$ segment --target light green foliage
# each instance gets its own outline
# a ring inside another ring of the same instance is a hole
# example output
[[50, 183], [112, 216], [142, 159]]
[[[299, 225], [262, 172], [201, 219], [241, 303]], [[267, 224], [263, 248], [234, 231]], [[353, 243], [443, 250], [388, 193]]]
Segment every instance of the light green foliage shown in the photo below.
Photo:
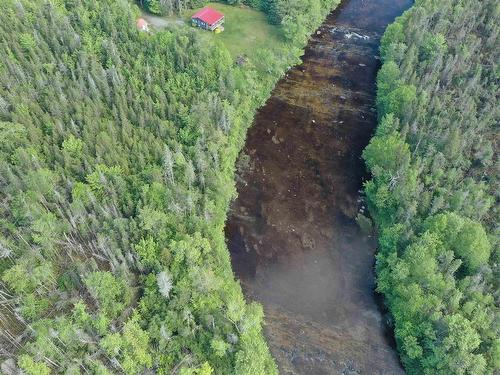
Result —
[[149, 267], [153, 267], [158, 264], [159, 249], [157, 244], [152, 237], [147, 237], [146, 239], [142, 238], [140, 242], [135, 246], [135, 250], [140, 258], [140, 262], [145, 266]]
[[168, 10], [167, 9], [163, 9], [159, 0], [146, 0], [145, 3], [145, 5], [150, 12], [154, 14], [167, 14]]
[[54, 193], [57, 181], [57, 177], [54, 172], [47, 168], [40, 168], [40, 169], [29, 171], [27, 176], [26, 183], [28, 187], [33, 193], [41, 195], [45, 197], [51, 197]]
[[[454, 373], [467, 374], [483, 374], [487, 366], [485, 355], [476, 353], [481, 342], [480, 333], [492, 323], [492, 318], [484, 315], [471, 314], [473, 307], [465, 284], [459, 286], [455, 279], [462, 263], [459, 255], [455, 253], [456, 239], [450, 231], [455, 229], [462, 230], [463, 223], [470, 221], [453, 214], [443, 214], [429, 219], [426, 231], [403, 251], [401, 256], [397, 256], [397, 241], [401, 227], [395, 231], [385, 231], [381, 239], [382, 249], [377, 258], [378, 289], [386, 295], [392, 313], [396, 322], [395, 334], [408, 370], [412, 372], [418, 372], [422, 369], [427, 372], [435, 371], [440, 374]], [[491, 310], [491, 299], [484, 298], [479, 302], [486, 311]], [[458, 224], [458, 228], [447, 225]]]
[[405, 143], [398, 134], [392, 134], [385, 137], [374, 137], [363, 153], [363, 156], [367, 162], [368, 166], [374, 173], [377, 176], [381, 173], [395, 174], [400, 168], [408, 163], [410, 158], [410, 150], [408, 144]]
[[23, 259], [11, 268], [4, 272], [2, 279], [12, 290], [21, 295], [35, 292], [54, 284], [54, 272], [52, 264], [46, 261], [42, 262], [30, 263], [27, 259]]
[[126, 284], [123, 279], [115, 277], [109, 272], [97, 271], [89, 274], [85, 279], [85, 283], [90, 293], [97, 302], [104, 313], [111, 318], [116, 317], [121, 312], [128, 302], [129, 298], [129, 293]]
[[497, 224], [499, 211], [493, 204], [498, 182], [497, 172], [492, 170], [492, 144], [498, 119], [496, 92], [498, 29], [499, 18], [498, 5], [493, 1], [485, 1], [479, 6], [471, 0], [461, 2], [421, 0], [387, 29], [382, 39], [381, 52], [384, 63], [378, 75], [377, 101], [380, 123], [375, 136], [362, 154], [374, 178], [365, 185], [369, 210], [381, 234], [379, 239], [380, 249], [377, 259], [377, 289], [384, 294], [394, 320], [395, 333], [402, 360], [409, 374], [491, 374], [499, 370], [498, 351], [498, 327], [494, 322], [500, 311], [494, 297], [498, 290], [499, 270], [491, 249], [498, 248]]
[[236, 360], [235, 373], [241, 375], [269, 375], [278, 374], [276, 366], [270, 358], [265, 361], [258, 360], [267, 352], [265, 344], [256, 339], [259, 333], [253, 331], [246, 334], [242, 335], [241, 340], [242, 341], [240, 345], [242, 349], [236, 354]]
[[26, 355], [22, 355], [19, 359], [19, 366], [29, 375], [50, 375], [51, 372], [49, 367], [43, 363], [37, 362], [34, 361], [30, 356]]
[[3, 157], [9, 157], [14, 150], [18, 147], [25, 145], [26, 141], [26, 131], [25, 127], [20, 124], [10, 122], [6, 122], [0, 121], [0, 131], [2, 135], [0, 139], [0, 151]]
[[379, 101], [379, 110], [381, 114], [389, 114], [391, 113], [399, 117], [403, 117], [411, 110], [411, 106], [416, 99], [416, 87], [413, 85], [400, 85], [393, 90], [388, 93], [383, 99]]
[[73, 187], [72, 192], [71, 191], [73, 201], [84, 203], [90, 203], [92, 195], [92, 191], [89, 185], [86, 184], [81, 182], [76, 182]]
[[399, 119], [395, 117], [393, 113], [390, 113], [382, 118], [376, 130], [376, 135], [380, 137], [382, 137], [392, 135], [396, 133], [399, 129]]
[[466, 218], [462, 218], [455, 214], [442, 214], [428, 220], [425, 225], [425, 229], [434, 231], [440, 234], [444, 241], [454, 252], [457, 258], [461, 258], [468, 273], [472, 274], [477, 271], [479, 267], [488, 263], [491, 247], [484, 228], [478, 223]]
[[28, 51], [36, 47], [36, 43], [34, 38], [32, 34], [26, 33], [24, 33], [19, 36], [19, 43], [22, 48], [26, 51]]
[[93, 172], [86, 176], [86, 181], [94, 194], [100, 198], [103, 199], [107, 191], [108, 183], [121, 176], [122, 172], [123, 172], [121, 167], [117, 165], [110, 167], [102, 164], [98, 164]]
[[446, 39], [444, 35], [440, 34], [431, 35], [426, 37], [424, 42], [421, 48], [421, 55], [423, 60], [430, 59], [435, 59], [438, 55], [442, 55], [446, 53], [447, 47]]
[[202, 365], [196, 368], [183, 368], [179, 371], [179, 375], [211, 375], [213, 374], [213, 370], [209, 363], [205, 361]]
[[230, 347], [230, 345], [226, 342], [220, 338], [213, 338], [211, 341], [211, 348], [214, 352], [216, 356], [221, 357], [225, 356], [227, 352], [227, 351]]
[[[382, 58], [387, 59], [388, 48], [389, 49], [391, 45], [393, 45], [405, 42], [405, 33], [403, 27], [404, 27], [402, 22], [394, 22], [387, 27], [382, 38], [382, 41], [380, 51]], [[384, 69], [388, 69], [385, 63], [381, 68], [380, 72], [384, 71]], [[390, 59], [388, 62], [390, 67]]]
[[87, 325], [91, 322], [91, 318], [90, 314], [86, 311], [86, 306], [84, 302], [80, 300], [75, 305], [72, 313], [74, 321], [79, 325], [83, 327]]
[[29, 294], [24, 297], [23, 302], [21, 306], [21, 312], [22, 316], [29, 320], [34, 320], [43, 316], [44, 313], [46, 313], [50, 306], [50, 300], [39, 296], [34, 294]]
[[100, 345], [107, 353], [110, 356], [118, 359], [125, 374], [130, 375], [140, 374], [144, 368], [151, 368], [152, 364], [152, 357], [149, 351], [149, 337], [147, 333], [140, 328], [136, 316], [125, 324], [122, 334], [115, 333], [108, 335], [101, 340]]
[[[396, 89], [400, 83], [400, 79], [401, 73], [399, 68], [397, 64], [393, 61], [389, 60], [381, 68], [378, 73], [377, 77], [378, 81], [377, 90], [377, 99], [381, 99], [386, 97], [389, 93]], [[394, 114], [390, 113], [389, 114], [394, 117]]]
[[72, 135], [71, 134], [68, 138], [63, 141], [62, 146], [63, 151], [67, 152], [68, 154], [72, 156], [77, 157], [81, 156], [81, 154], [83, 150], [84, 145], [82, 140], [76, 138]]

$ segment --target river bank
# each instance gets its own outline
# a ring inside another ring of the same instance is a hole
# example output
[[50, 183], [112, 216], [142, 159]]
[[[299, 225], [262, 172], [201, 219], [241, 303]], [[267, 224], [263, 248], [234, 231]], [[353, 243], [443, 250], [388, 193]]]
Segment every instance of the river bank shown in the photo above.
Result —
[[241, 175], [238, 187], [239, 197], [233, 204], [226, 231], [234, 269], [242, 284], [247, 298], [261, 302], [266, 312], [266, 336], [282, 374], [332, 374], [343, 373], [398, 374], [403, 372], [387, 326], [374, 294], [373, 262], [376, 245], [374, 239], [361, 233], [353, 219], [363, 208], [359, 192], [366, 175], [360, 155], [370, 138], [376, 125], [375, 94], [375, 77], [379, 66], [378, 51], [379, 41], [385, 26], [410, 5], [410, 1], [381, 1], [354, 0], [345, 2], [331, 14], [309, 43], [301, 65], [294, 68], [277, 85], [272, 96], [258, 114], [248, 136], [244, 152], [250, 159], [249, 165]]

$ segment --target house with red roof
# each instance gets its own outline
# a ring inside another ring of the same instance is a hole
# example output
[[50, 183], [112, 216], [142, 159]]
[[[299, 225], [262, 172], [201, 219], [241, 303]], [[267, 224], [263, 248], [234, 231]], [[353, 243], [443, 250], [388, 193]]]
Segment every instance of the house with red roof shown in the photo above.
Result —
[[136, 23], [137, 29], [140, 31], [149, 31], [149, 25], [145, 19], [141, 18], [139, 18]]
[[223, 31], [224, 29], [223, 25], [224, 21], [224, 14], [214, 9], [209, 7], [205, 7], [196, 13], [191, 17], [193, 26], [199, 27], [206, 30], [215, 31]]

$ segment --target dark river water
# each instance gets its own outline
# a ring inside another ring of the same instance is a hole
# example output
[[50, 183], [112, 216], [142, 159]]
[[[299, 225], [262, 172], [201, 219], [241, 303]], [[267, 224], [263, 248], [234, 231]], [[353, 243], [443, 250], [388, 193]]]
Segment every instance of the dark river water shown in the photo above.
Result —
[[261, 301], [266, 313], [265, 335], [282, 374], [403, 374], [389, 329], [375, 293], [373, 268], [376, 243], [373, 237], [361, 233], [354, 219], [359, 211], [364, 209], [359, 192], [367, 175], [360, 157], [376, 126], [375, 93], [375, 79], [379, 65], [378, 50], [380, 38], [386, 26], [412, 4], [411, 0], [346, 0], [328, 18], [309, 43], [301, 65], [294, 68], [279, 82], [267, 103], [259, 112], [249, 133], [242, 159], [249, 161], [239, 176], [237, 200], [233, 203], [226, 231], [234, 269], [241, 282], [247, 299]]

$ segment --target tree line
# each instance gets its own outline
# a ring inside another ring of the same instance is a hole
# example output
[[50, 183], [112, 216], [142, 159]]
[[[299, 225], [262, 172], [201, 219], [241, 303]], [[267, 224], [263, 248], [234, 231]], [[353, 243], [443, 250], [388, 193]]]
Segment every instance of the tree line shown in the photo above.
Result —
[[366, 197], [371, 214], [379, 230], [379, 251], [376, 265], [378, 290], [383, 293], [392, 316], [398, 348], [408, 374], [492, 374], [500, 370], [500, 333], [498, 325], [499, 304], [498, 179], [497, 136], [499, 115], [498, 108], [498, 44], [500, 9], [496, 1], [443, 1], [421, 0], [388, 27], [382, 39], [381, 54], [383, 65], [378, 75], [377, 103], [380, 120], [376, 133], [363, 155], [373, 177], [365, 186]]

